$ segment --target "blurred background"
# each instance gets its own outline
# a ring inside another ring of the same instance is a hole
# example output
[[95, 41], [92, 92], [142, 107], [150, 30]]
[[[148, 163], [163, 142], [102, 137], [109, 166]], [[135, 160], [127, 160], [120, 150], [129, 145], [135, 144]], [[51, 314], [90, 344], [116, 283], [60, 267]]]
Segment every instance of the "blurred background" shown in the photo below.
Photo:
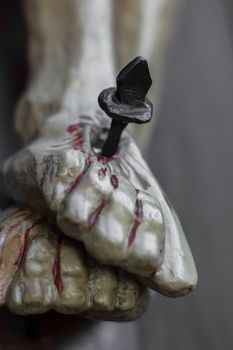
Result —
[[[180, 218], [193, 253], [199, 274], [199, 283], [197, 289], [189, 296], [178, 299], [171, 299], [155, 294], [148, 310], [137, 322], [119, 324], [110, 322], [87, 322], [72, 316], [66, 317], [50, 314], [41, 318], [42, 325], [41, 338], [33, 348], [49, 349], [112, 350], [203, 350], [233, 349], [232, 317], [233, 313], [233, 279], [232, 275], [233, 257], [233, 164], [232, 160], [233, 138], [233, 6], [232, 0], [184, 0], [177, 23], [165, 69], [165, 79], [158, 113], [159, 119], [151, 138], [146, 157], [154, 173], [171, 200]], [[0, 2], [0, 162], [20, 147], [20, 143], [13, 129], [13, 112], [16, 101], [24, 86], [27, 79], [26, 46], [26, 33], [20, 1]], [[33, 344], [22, 336], [24, 319], [20, 317], [16, 317], [3, 309], [0, 314], [0, 349], [28, 349]], [[6, 200], [2, 195], [0, 203], [3, 208], [6, 204]]]

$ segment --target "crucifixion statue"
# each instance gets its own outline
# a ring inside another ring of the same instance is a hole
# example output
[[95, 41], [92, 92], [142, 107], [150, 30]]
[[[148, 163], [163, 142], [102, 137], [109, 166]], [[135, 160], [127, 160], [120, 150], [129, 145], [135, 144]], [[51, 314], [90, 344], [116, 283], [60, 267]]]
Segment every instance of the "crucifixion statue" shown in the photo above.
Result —
[[[12, 311], [21, 315], [43, 313], [52, 309], [62, 313], [79, 314], [86, 317], [122, 321], [135, 319], [144, 311], [148, 303], [148, 288], [170, 297], [182, 296], [193, 290], [197, 282], [197, 274], [192, 255], [179, 221], [169, 201], [151, 172], [139, 149], [147, 140], [149, 133], [147, 123], [153, 123], [153, 105], [146, 96], [152, 82], [147, 61], [141, 54], [151, 61], [157, 56], [152, 79], [159, 79], [169, 36], [174, 4], [174, 0], [157, 0], [117, 1], [114, 9], [112, 0], [45, 0], [25, 0], [25, 12], [28, 26], [30, 74], [28, 86], [16, 109], [15, 126], [24, 143], [24, 147], [6, 161], [2, 170], [6, 191], [16, 204], [0, 213], [0, 305], [5, 305]], [[117, 23], [118, 39], [114, 39], [114, 18]], [[123, 66], [115, 79], [117, 60]], [[136, 20], [139, 24], [132, 30], [129, 23]], [[124, 30], [124, 41], [120, 34]]]

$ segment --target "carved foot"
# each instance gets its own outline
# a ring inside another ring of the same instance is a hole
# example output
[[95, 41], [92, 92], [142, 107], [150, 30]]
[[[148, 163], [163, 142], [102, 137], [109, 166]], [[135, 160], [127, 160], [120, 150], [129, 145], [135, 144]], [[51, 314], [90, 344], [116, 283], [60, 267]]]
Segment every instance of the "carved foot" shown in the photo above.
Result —
[[95, 262], [86, 252], [82, 244], [65, 237], [57, 228], [47, 223], [45, 219], [27, 210], [14, 207], [0, 213], [0, 228], [1, 232], [0, 251], [0, 305], [4, 304], [16, 314], [34, 314], [43, 313], [51, 309], [68, 314], [80, 313], [84, 316], [93, 318], [120, 320], [129, 320], [137, 318], [144, 310], [147, 304], [148, 298], [145, 288], [131, 276], [116, 268], [103, 266]]
[[[173, 296], [183, 295], [195, 287], [197, 280], [196, 270], [191, 253], [176, 215], [162, 192], [143, 159], [137, 147], [129, 135], [124, 132], [119, 145], [118, 152], [113, 158], [98, 156], [106, 136], [106, 129], [100, 117], [96, 116], [96, 123], [91, 122], [87, 117], [80, 118], [80, 123], [66, 126], [62, 137], [60, 125], [58, 134], [46, 133], [37, 141], [29, 145], [8, 160], [4, 168], [5, 179], [10, 194], [16, 201], [24, 203], [37, 211], [50, 216], [65, 234], [83, 242], [88, 252], [100, 262], [119, 266], [143, 279], [144, 283], [156, 290], [166, 295]], [[56, 116], [46, 122], [55, 121], [59, 124], [59, 120]], [[48, 124], [45, 130], [49, 131]]]

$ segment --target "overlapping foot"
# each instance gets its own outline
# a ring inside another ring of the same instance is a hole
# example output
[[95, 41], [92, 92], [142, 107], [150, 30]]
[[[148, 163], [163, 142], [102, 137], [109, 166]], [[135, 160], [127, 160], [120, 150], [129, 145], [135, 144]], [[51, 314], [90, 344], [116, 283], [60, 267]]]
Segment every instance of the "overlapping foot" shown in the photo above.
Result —
[[106, 137], [106, 127], [101, 125], [101, 120], [95, 124], [91, 123], [87, 117], [82, 117], [79, 124], [68, 125], [63, 136], [59, 134], [42, 134], [38, 140], [29, 145], [7, 161], [4, 168], [4, 174], [8, 190], [13, 199], [26, 205], [50, 217], [66, 235], [83, 242], [88, 252], [101, 263], [119, 266], [141, 278], [146, 285], [166, 295], [173, 296], [183, 295], [193, 289], [197, 282], [197, 274], [191, 253], [179, 222], [174, 211], [166, 199], [143, 159], [137, 147], [129, 135], [125, 132], [121, 139], [117, 154], [111, 158], [99, 156], [103, 141]]
[[84, 316], [103, 319], [128, 320], [137, 318], [144, 310], [147, 304], [148, 297], [145, 288], [130, 275], [118, 269], [101, 265], [94, 261], [86, 252], [82, 244], [65, 237], [58, 229], [50, 224], [40, 216], [24, 209], [13, 207], [1, 213], [0, 218], [1, 239], [0, 244], [0, 305], [5, 304], [14, 312], [20, 314], [33, 314], [43, 313], [51, 309], [64, 313], [80, 313]]

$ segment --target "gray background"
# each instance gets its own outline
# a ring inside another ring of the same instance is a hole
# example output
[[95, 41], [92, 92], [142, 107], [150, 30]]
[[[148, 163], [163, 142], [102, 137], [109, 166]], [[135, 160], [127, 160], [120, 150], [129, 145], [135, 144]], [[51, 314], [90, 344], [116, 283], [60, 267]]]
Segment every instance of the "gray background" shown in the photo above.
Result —
[[[162, 101], [159, 112], [159, 121], [153, 134], [147, 158], [156, 176], [167, 193], [179, 215], [193, 252], [199, 275], [199, 286], [191, 296], [174, 300], [155, 294], [149, 309], [143, 317], [135, 322], [126, 324], [106, 323], [97, 322], [95, 326], [69, 340], [70, 345], [62, 348], [71, 349], [90, 350], [94, 349], [171, 350], [206, 350], [233, 349], [232, 317], [233, 313], [232, 299], [233, 293], [232, 255], [233, 243], [233, 164], [232, 160], [233, 102], [232, 92], [233, 88], [233, 33], [232, 29], [233, 7], [232, 0], [185, 0], [183, 9], [168, 61]], [[11, 26], [0, 38], [0, 151], [0, 161], [18, 147], [18, 142], [10, 126], [13, 107], [20, 87], [15, 85], [14, 76], [12, 72], [13, 60], [24, 63], [24, 57], [21, 53], [25, 47], [23, 24], [12, 8], [10, 19]], [[17, 42], [22, 49], [18, 49], [5, 41], [17, 36]]]

